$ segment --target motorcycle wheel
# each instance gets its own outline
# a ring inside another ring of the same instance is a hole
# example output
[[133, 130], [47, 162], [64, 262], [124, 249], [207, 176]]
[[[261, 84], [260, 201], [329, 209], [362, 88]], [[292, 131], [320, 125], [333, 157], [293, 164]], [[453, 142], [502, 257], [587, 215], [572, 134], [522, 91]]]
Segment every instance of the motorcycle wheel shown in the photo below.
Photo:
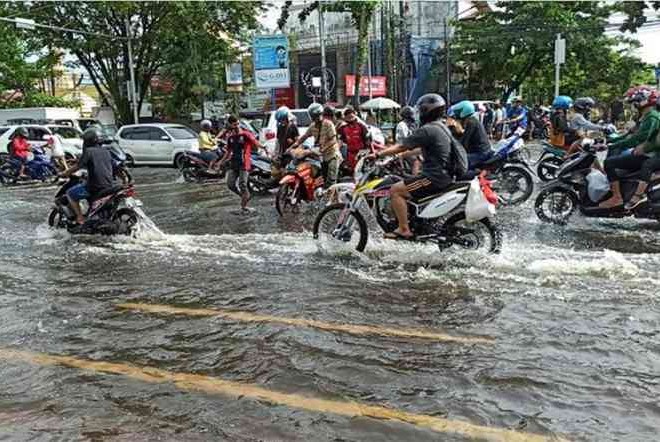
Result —
[[565, 225], [570, 217], [574, 212], [578, 204], [577, 198], [574, 193], [567, 189], [558, 187], [546, 189], [540, 192], [535, 201], [535, 212], [540, 220], [546, 222], [561, 225]]
[[284, 214], [294, 211], [300, 203], [300, 199], [296, 197], [296, 203], [292, 205], [290, 200], [294, 191], [293, 187], [289, 184], [284, 184], [279, 187], [276, 197], [275, 203], [277, 212], [280, 216], [284, 216]]
[[373, 204], [374, 204], [376, 220], [379, 225], [384, 232], [390, 232], [396, 229], [398, 225], [397, 221], [391, 207], [391, 201], [390, 197], [378, 197], [380, 198], [375, 198]]
[[113, 222], [117, 223], [118, 231], [116, 233], [124, 235], [132, 235], [137, 225], [138, 221], [138, 217], [137, 213], [133, 210], [128, 208], [124, 208], [119, 210], [113, 215], [112, 220]]
[[533, 177], [527, 170], [521, 167], [514, 166], [510, 166], [505, 168], [497, 175], [497, 181], [493, 187], [499, 198], [501, 203], [506, 206], [511, 206], [521, 204], [528, 200], [533, 192]]
[[253, 195], [267, 195], [269, 190], [264, 184], [260, 182], [258, 178], [256, 179], [249, 178], [248, 181], [248, 191]]
[[13, 169], [10, 164], [3, 164], [0, 168], [0, 180], [2, 185], [8, 185], [16, 183], [16, 177]]
[[48, 223], [49, 227], [62, 228], [66, 227], [66, 219], [63, 215], [61, 211], [57, 209], [52, 209], [48, 217]]
[[314, 222], [313, 229], [313, 235], [315, 239], [335, 245], [340, 244], [345, 244], [359, 252], [364, 251], [368, 240], [368, 228], [366, 222], [361, 214], [356, 211], [350, 211], [345, 204], [338, 203], [326, 206], [317, 216]]
[[117, 170], [116, 176], [125, 184], [125, 185], [134, 183], [133, 182], [133, 178], [131, 174], [126, 168], [122, 167]]
[[548, 182], [556, 178], [557, 169], [564, 163], [559, 157], [549, 156], [540, 161], [537, 167], [537, 175], [539, 179], [545, 182]]
[[[450, 217], [442, 226], [443, 234], [459, 242], [458, 246], [468, 250], [476, 251], [481, 250], [495, 254], [500, 253], [502, 245], [502, 235], [499, 229], [487, 218], [471, 223], [467, 222], [464, 211]], [[438, 245], [441, 250], [448, 247], [446, 243], [442, 243]]]
[[182, 175], [185, 182], [194, 183], [192, 182], [197, 182], [200, 180], [199, 179], [196, 172], [191, 168], [187, 167], [182, 169]]

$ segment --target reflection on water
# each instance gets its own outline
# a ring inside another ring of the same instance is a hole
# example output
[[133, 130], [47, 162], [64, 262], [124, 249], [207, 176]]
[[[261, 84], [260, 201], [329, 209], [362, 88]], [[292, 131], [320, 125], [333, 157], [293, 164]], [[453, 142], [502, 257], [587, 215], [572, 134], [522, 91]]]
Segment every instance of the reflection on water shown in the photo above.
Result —
[[[363, 404], [491, 428], [580, 440], [654, 440], [658, 432], [659, 295], [660, 240], [657, 222], [581, 220], [563, 228], [539, 223], [529, 206], [499, 213], [506, 240], [498, 256], [453, 250], [441, 253], [431, 245], [392, 243], [372, 235], [365, 254], [347, 253], [313, 241], [309, 229], [314, 213], [303, 213], [300, 219], [278, 219], [271, 198], [254, 198], [255, 216], [233, 214], [239, 202], [220, 185], [177, 184], [175, 170], [136, 169], [137, 190], [149, 220], [135, 238], [76, 237], [46, 228], [45, 221], [54, 188], [3, 192], [0, 207], [0, 347], [86, 360], [157, 368], [168, 372], [203, 375], [293, 395]], [[269, 405], [259, 400], [178, 390], [169, 382], [154, 384], [135, 378], [0, 358], [0, 433], [11, 439], [244, 440], [467, 440], [481, 436], [465, 433], [438, 434], [437, 428], [383, 418], [352, 418], [333, 411]], [[487, 337], [490, 343], [436, 341], [374, 330], [430, 330], [447, 336]], [[121, 304], [180, 308], [177, 314], [119, 309]], [[360, 325], [373, 328], [366, 334], [349, 332]], [[230, 312], [224, 315], [186, 314], [199, 311]]]

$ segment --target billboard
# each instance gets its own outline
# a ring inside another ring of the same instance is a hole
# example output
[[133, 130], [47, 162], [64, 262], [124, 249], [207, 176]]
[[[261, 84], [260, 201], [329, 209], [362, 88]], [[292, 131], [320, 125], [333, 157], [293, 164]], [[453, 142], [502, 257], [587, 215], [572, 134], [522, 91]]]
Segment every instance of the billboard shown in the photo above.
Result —
[[253, 42], [253, 55], [256, 87], [260, 89], [287, 88], [290, 86], [289, 64], [289, 49], [288, 38], [284, 35], [273, 35], [263, 36], [255, 36]]
[[226, 65], [226, 84], [229, 86], [235, 86], [243, 84], [242, 71], [242, 63], [232, 63]]
[[[370, 76], [372, 97], [379, 97], [387, 95], [386, 78], [385, 76]], [[356, 79], [355, 75], [345, 75], [345, 94], [347, 97], [351, 97], [355, 95], [355, 85]], [[369, 77], [366, 76], [361, 77], [359, 92], [360, 96], [369, 96]]]

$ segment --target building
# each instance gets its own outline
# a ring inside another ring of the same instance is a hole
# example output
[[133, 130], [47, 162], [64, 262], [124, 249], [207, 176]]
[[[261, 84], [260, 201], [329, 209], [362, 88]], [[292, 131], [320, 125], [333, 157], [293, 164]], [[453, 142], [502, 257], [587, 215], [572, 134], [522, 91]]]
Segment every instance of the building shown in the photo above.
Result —
[[[374, 14], [369, 32], [370, 64], [372, 76], [381, 78], [386, 85], [386, 94], [402, 103], [412, 103], [430, 87], [429, 82], [434, 80], [439, 85], [437, 76], [432, 75], [433, 67], [439, 65], [438, 49], [443, 48], [446, 36], [451, 36], [451, 27], [447, 25], [447, 19], [458, 15], [458, 2], [417, 1], [411, 0], [406, 1], [384, 0]], [[318, 98], [319, 90], [311, 87], [310, 77], [320, 76], [321, 70], [319, 23], [318, 11], [312, 11], [304, 22], [299, 19], [299, 14], [312, 2], [306, 1], [293, 2], [289, 10], [289, 19], [283, 31], [289, 36], [291, 44], [291, 74], [295, 90], [296, 103], [300, 108], [307, 105]], [[355, 73], [358, 37], [350, 13], [325, 12], [324, 17], [324, 37], [330, 100], [343, 104], [351, 100], [346, 84]]]

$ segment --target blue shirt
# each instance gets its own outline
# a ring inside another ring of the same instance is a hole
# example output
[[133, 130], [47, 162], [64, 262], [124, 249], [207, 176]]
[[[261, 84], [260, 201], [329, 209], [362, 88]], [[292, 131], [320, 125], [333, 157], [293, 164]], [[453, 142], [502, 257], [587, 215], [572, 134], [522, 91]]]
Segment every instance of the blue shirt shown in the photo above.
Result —
[[527, 128], [527, 109], [523, 106], [518, 107], [512, 106], [509, 111], [507, 117], [509, 119], [514, 119], [522, 115], [522, 119], [514, 123], [513, 123], [516, 127], [520, 127]]

